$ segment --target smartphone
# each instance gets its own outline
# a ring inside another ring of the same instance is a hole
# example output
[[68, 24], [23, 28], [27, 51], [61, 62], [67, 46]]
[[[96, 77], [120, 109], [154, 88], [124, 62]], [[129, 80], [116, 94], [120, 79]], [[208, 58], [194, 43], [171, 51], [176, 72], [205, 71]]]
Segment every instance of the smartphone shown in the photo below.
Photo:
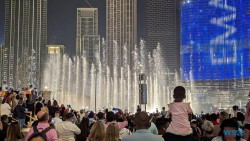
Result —
[[52, 118], [51, 123], [53, 123], [54, 125], [55, 122]]
[[71, 118], [71, 122], [74, 123], [75, 121], [75, 119], [73, 118]]
[[117, 108], [113, 108], [113, 111], [115, 114], [119, 112], [119, 109]]

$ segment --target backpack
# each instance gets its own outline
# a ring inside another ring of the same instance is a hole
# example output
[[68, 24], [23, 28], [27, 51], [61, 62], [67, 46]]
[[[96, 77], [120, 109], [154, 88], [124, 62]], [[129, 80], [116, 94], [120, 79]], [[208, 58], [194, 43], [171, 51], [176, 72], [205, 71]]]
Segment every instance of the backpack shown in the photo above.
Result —
[[[46, 133], [50, 130], [55, 128], [52, 126], [46, 128], [40, 132], [38, 130], [37, 126], [33, 126], [34, 133], [28, 138], [30, 138], [34, 136], [38, 135], [38, 134], [46, 139], [47, 139]], [[43, 128], [38, 128], [41, 129]]]

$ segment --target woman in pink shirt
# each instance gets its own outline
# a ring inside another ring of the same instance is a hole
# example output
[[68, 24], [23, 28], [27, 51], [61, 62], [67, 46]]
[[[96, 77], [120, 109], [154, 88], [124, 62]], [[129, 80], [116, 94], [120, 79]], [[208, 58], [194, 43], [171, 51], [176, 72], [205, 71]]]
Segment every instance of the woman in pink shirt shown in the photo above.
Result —
[[192, 115], [192, 110], [190, 106], [190, 103], [186, 103], [182, 102], [186, 97], [185, 92], [186, 94], [185, 88], [181, 86], [177, 86], [174, 90], [174, 96], [173, 94], [174, 100], [174, 102], [169, 104], [168, 106], [169, 108], [169, 113], [171, 116], [171, 122], [168, 128], [167, 129], [166, 137], [168, 141], [193, 141], [194, 139], [192, 135], [192, 128], [190, 127], [189, 116], [191, 113]]

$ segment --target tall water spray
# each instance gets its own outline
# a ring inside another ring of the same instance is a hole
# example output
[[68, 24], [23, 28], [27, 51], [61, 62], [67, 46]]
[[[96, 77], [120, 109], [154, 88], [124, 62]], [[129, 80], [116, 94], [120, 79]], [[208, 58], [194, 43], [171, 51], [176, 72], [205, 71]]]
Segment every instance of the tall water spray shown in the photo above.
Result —
[[[51, 99], [56, 99], [59, 103], [70, 104], [73, 108], [78, 110], [84, 108], [82, 109], [94, 110], [98, 111], [104, 108], [110, 108], [118, 107], [122, 109], [127, 109], [131, 112], [135, 112], [136, 108], [139, 103], [139, 92], [138, 77], [140, 73], [146, 74], [147, 78], [146, 82], [148, 86], [148, 99], [147, 110], [152, 111], [156, 108], [167, 107], [167, 105], [170, 101], [170, 91], [166, 83], [167, 74], [162, 67], [164, 62], [161, 58], [161, 51], [160, 44], [158, 44], [155, 50], [151, 53], [147, 53], [145, 50], [145, 42], [141, 39], [139, 47], [135, 46], [135, 49], [132, 53], [132, 58], [128, 58], [128, 48], [125, 44], [122, 48], [122, 56], [118, 56], [118, 47], [116, 42], [114, 42], [115, 47], [114, 50], [114, 65], [112, 70], [107, 66], [106, 53], [106, 48], [105, 41], [102, 42], [102, 52], [96, 52], [95, 57], [95, 64], [88, 62], [87, 57], [85, 56], [71, 58], [66, 55], [62, 56], [54, 55], [50, 56], [47, 62], [47, 66], [45, 70], [45, 77], [43, 86], [47, 86], [52, 93]], [[121, 58], [123, 63], [120, 66]]]

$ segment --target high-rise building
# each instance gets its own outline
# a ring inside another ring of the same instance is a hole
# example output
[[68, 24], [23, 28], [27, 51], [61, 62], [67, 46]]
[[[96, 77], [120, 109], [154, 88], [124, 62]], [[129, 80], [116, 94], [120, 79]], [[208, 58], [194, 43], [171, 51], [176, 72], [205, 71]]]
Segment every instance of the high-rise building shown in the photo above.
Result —
[[167, 72], [167, 68], [170, 72], [174, 73], [176, 69], [178, 73], [180, 69], [180, 13], [179, 0], [146, 0], [145, 5], [146, 12], [145, 19], [145, 30], [146, 49], [149, 53], [154, 51], [152, 50], [156, 48], [158, 42], [159, 42], [161, 46], [162, 58], [164, 61], [163, 67]]
[[[107, 48], [108, 64], [112, 71], [113, 65], [117, 65], [118, 68], [123, 65], [123, 59], [120, 57], [123, 56], [123, 46], [126, 45], [127, 47], [128, 57], [127, 55], [128, 60], [127, 61], [131, 63], [131, 58], [132, 54], [131, 53], [134, 49], [134, 47], [137, 42], [137, 0], [106, 0], [106, 32]], [[116, 56], [120, 58], [120, 59], [114, 57]], [[114, 59], [116, 63], [118, 64], [114, 64]], [[116, 41], [116, 43], [113, 42]], [[116, 45], [117, 42], [117, 47]]]
[[[0, 45], [0, 80], [4, 79], [2, 78], [3, 66], [3, 55], [4, 57], [3, 49], [3, 45]], [[1, 81], [0, 84], [2, 83]]]
[[4, 66], [6, 69], [3, 73], [7, 75], [4, 78], [10, 85], [18, 87], [21, 86], [26, 86], [30, 83], [33, 83], [38, 86], [41, 84], [41, 80], [43, 73], [43, 67], [46, 60], [46, 54], [47, 32], [47, 0], [37, 0], [39, 1], [31, 0], [5, 0], [5, 43], [7, 58], [7, 62], [4, 62]]
[[65, 49], [64, 45], [47, 45], [48, 55], [58, 55], [63, 56], [64, 54], [64, 49]]
[[86, 56], [89, 63], [89, 64], [94, 63], [95, 63], [95, 54], [100, 51], [100, 37], [98, 34], [98, 9], [96, 8], [77, 8], [77, 41], [76, 52], [77, 56], [81, 56], [84, 55]]

